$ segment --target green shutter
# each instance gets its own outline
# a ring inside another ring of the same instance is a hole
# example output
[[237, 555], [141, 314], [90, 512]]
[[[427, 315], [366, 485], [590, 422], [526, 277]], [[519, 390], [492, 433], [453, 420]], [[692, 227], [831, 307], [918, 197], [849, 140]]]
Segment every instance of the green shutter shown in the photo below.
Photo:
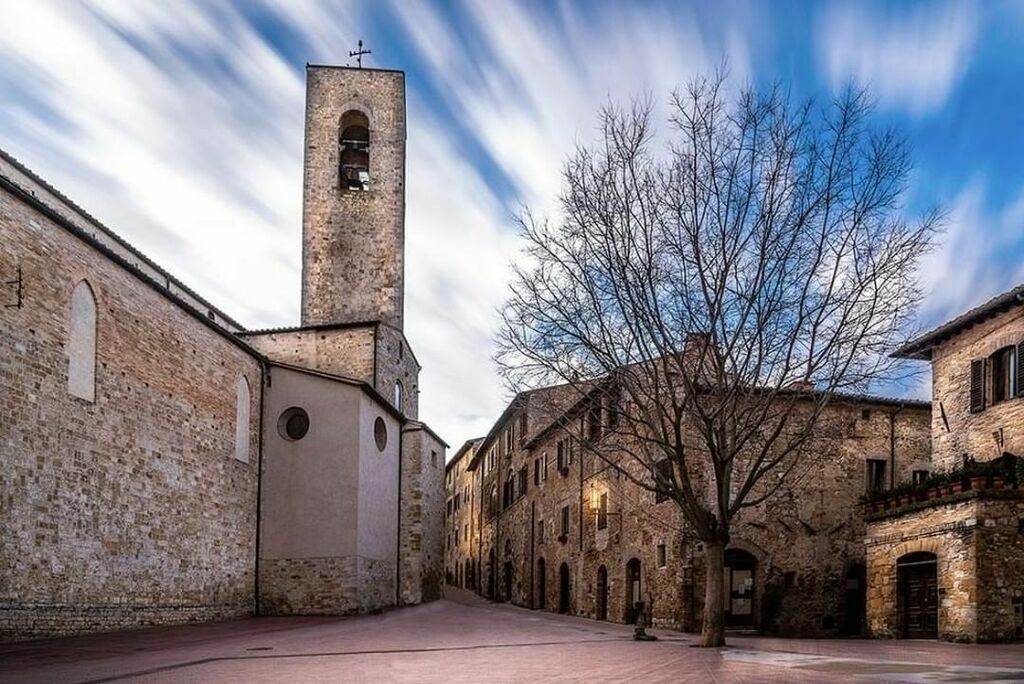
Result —
[[979, 412], [985, 409], [985, 359], [978, 359], [971, 362], [970, 373], [970, 412]]
[[1015, 387], [1017, 396], [1024, 397], [1024, 341], [1017, 343], [1015, 358], [1016, 367], [1015, 378]]

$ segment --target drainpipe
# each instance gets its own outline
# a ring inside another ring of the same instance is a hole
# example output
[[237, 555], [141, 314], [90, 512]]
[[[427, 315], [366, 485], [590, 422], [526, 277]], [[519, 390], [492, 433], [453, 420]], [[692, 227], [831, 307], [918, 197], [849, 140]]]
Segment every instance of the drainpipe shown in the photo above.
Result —
[[261, 616], [260, 585], [260, 567], [262, 522], [261, 515], [262, 491], [262, 479], [263, 475], [262, 466], [264, 447], [264, 423], [265, 389], [271, 385], [270, 366], [262, 357], [260, 363], [261, 372], [259, 414], [257, 469], [256, 516], [255, 546], [254, 585], [254, 615]]
[[402, 509], [403, 461], [402, 457], [403, 453], [403, 432], [402, 425], [399, 423], [398, 438], [398, 481], [397, 514], [398, 525], [397, 529], [396, 552], [396, 579], [395, 602], [396, 607], [401, 605], [401, 564], [402, 518]]
[[536, 587], [535, 582], [535, 532], [536, 526], [535, 519], [536, 501], [532, 499], [531, 503], [530, 550], [530, 581], [531, 595], [529, 604], [531, 609], [535, 608]]

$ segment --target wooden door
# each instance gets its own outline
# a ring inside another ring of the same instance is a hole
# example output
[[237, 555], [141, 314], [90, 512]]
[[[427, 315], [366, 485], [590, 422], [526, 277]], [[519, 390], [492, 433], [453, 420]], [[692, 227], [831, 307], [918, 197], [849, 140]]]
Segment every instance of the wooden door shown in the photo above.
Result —
[[900, 568], [900, 601], [902, 608], [903, 638], [919, 638], [932, 639], [937, 637], [938, 598], [937, 585], [937, 568], [935, 560], [903, 564]]

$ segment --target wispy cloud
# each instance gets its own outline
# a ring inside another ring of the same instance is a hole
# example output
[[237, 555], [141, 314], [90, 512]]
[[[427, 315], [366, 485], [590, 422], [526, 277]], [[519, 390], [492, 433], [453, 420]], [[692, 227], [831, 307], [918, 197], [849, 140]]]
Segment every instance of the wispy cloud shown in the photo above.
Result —
[[817, 23], [816, 40], [821, 66], [834, 87], [841, 87], [851, 80], [870, 87], [882, 106], [903, 109], [915, 115], [927, 114], [941, 108], [968, 68], [978, 23], [974, 3], [956, 2], [918, 4], [901, 13], [885, 12], [878, 5], [833, 2], [824, 9]]

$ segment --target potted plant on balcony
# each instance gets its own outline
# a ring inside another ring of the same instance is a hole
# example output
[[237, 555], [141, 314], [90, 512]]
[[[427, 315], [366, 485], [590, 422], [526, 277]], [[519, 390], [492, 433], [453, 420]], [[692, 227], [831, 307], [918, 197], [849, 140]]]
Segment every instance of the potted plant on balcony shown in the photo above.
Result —
[[987, 463], [979, 463], [971, 459], [965, 463], [964, 470], [964, 474], [970, 485], [970, 490], [979, 491], [983, 490], [987, 487], [990, 468]]
[[932, 474], [925, 483], [927, 499], [932, 500], [940, 498], [943, 494], [945, 486], [948, 484], [949, 480], [948, 476], [944, 474]]

